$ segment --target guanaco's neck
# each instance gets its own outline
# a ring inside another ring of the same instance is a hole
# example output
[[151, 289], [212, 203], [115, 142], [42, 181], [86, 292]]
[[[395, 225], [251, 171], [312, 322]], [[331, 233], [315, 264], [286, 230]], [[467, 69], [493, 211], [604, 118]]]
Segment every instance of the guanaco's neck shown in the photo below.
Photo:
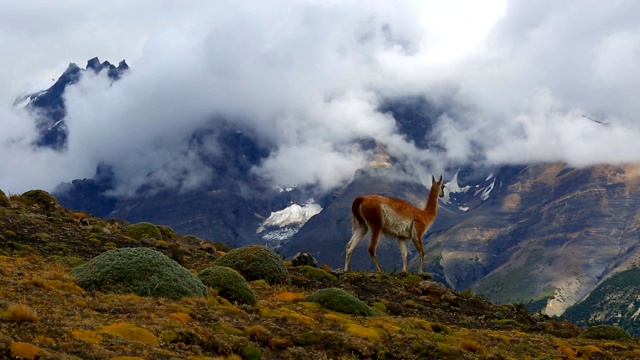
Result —
[[430, 190], [427, 201], [424, 211], [426, 212], [430, 215], [435, 215], [437, 211], [438, 205], [438, 200], [440, 188], [440, 185], [433, 184]]

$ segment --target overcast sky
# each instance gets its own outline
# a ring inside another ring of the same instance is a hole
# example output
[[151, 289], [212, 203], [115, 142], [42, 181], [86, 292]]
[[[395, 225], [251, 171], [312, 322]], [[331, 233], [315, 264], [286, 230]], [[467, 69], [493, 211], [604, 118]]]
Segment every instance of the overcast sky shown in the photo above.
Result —
[[[640, 1], [424, 1], [210, 1], [206, 0], [0, 1], [0, 189], [13, 194], [36, 188], [51, 190], [60, 182], [93, 176], [98, 161], [113, 163], [123, 192], [134, 190], [149, 172], [158, 169], [156, 181], [167, 186], [195, 186], [214, 174], [200, 165], [185, 143], [192, 131], [220, 117], [258, 131], [266, 142], [279, 145], [255, 171], [273, 184], [315, 184], [326, 190], [347, 180], [372, 156], [352, 144], [354, 139], [371, 136], [386, 144], [394, 155], [405, 158], [417, 175], [429, 180], [430, 174], [475, 160], [498, 164], [564, 161], [575, 166], [640, 161], [640, 17]], [[101, 76], [86, 76], [65, 94], [70, 132], [68, 151], [33, 150], [33, 118], [12, 106], [14, 99], [22, 93], [48, 88], [72, 62], [82, 67], [93, 56], [116, 64], [125, 58], [132, 71], [113, 86]], [[392, 117], [376, 111], [383, 98], [423, 95], [435, 104], [447, 104], [447, 111], [438, 119], [430, 140], [444, 150], [420, 151], [398, 134]], [[217, 151], [212, 139], [208, 150]]]

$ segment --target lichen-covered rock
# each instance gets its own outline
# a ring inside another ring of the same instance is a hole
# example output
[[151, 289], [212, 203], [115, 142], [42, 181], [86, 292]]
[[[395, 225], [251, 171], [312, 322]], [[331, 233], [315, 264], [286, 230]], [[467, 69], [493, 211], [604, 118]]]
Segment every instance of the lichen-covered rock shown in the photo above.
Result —
[[289, 274], [280, 256], [272, 250], [265, 246], [257, 245], [250, 245], [231, 250], [216, 260], [213, 265], [230, 267], [236, 270], [248, 281], [264, 279], [271, 284], [289, 283], [290, 279]]
[[121, 248], [105, 252], [86, 263], [73, 268], [71, 272], [76, 278], [79, 285], [86, 290], [99, 290], [104, 292], [121, 293], [134, 293], [141, 296], [149, 296], [164, 297], [172, 299], [179, 299], [183, 297], [206, 296], [208, 292], [201, 280], [176, 262], [165, 255], [155, 250], [147, 248]]
[[140, 240], [144, 238], [150, 238], [158, 240], [162, 240], [162, 234], [159, 228], [151, 223], [145, 222], [141, 222], [139, 223], [130, 225], [123, 227], [122, 231], [128, 236], [136, 240]]
[[245, 279], [235, 270], [231, 268], [222, 266], [212, 266], [201, 271], [198, 276], [200, 278], [204, 285], [217, 289], [219, 293], [219, 295], [230, 301], [236, 301], [241, 304], [254, 305], [257, 303], [256, 297], [254, 292], [250, 287]]
[[376, 315], [375, 311], [354, 296], [341, 289], [335, 288], [328, 288], [319, 290], [307, 296], [305, 299], [319, 304], [323, 307], [335, 311], [348, 314], [371, 316], [375, 316]]
[[317, 261], [312, 255], [307, 252], [298, 252], [292, 259], [292, 265], [296, 267], [300, 266], [304, 266], [317, 267]]

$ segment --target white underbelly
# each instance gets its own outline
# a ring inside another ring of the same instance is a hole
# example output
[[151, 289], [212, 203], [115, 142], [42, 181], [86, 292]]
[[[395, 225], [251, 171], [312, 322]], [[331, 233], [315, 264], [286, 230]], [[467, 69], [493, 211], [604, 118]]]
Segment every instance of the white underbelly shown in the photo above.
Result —
[[390, 237], [403, 238], [411, 238], [413, 230], [413, 220], [404, 218], [400, 216], [394, 211], [386, 206], [382, 206], [383, 222], [383, 226], [382, 233], [386, 236]]

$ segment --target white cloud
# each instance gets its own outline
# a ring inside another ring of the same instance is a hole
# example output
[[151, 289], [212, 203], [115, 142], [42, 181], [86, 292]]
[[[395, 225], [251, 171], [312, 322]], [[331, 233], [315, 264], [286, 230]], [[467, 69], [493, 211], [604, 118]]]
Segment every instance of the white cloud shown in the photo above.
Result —
[[[23, 114], [4, 111], [0, 136], [0, 188], [15, 192], [36, 188], [52, 189], [58, 182], [92, 176], [98, 161], [113, 163], [123, 191], [131, 191], [151, 173], [157, 185], [191, 187], [214, 175], [200, 163], [187, 141], [193, 130], [223, 118], [260, 135], [262, 141], [277, 147], [255, 172], [278, 184], [313, 183], [326, 189], [348, 179], [371, 155], [352, 145], [355, 139], [372, 137], [388, 144], [389, 150], [422, 178], [472, 160], [495, 164], [549, 161], [565, 161], [577, 166], [603, 162], [640, 161], [640, 151], [633, 140], [638, 137], [640, 105], [635, 99], [640, 87], [639, 4], [635, 1], [562, 3], [554, 1], [467, 2], [311, 1], [249, 1], [224, 3], [194, 0], [189, 2], [119, 1], [100, 3], [29, 1], [18, 2], [0, 1], [3, 11], [0, 15], [0, 51], [19, 55], [0, 58], [0, 100], [7, 104], [32, 85], [59, 76], [71, 60], [81, 65], [94, 55], [114, 63], [125, 58], [133, 70], [114, 85], [102, 76], [88, 76], [66, 93], [70, 133], [67, 153], [33, 149], [29, 144], [34, 135]], [[398, 134], [391, 116], [377, 111], [382, 98], [420, 94], [446, 111], [434, 124], [431, 150], [418, 149]], [[204, 146], [213, 154], [220, 150], [211, 137]], [[581, 115], [609, 123], [606, 127]], [[23, 175], [10, 170], [17, 167], [26, 169]]]

